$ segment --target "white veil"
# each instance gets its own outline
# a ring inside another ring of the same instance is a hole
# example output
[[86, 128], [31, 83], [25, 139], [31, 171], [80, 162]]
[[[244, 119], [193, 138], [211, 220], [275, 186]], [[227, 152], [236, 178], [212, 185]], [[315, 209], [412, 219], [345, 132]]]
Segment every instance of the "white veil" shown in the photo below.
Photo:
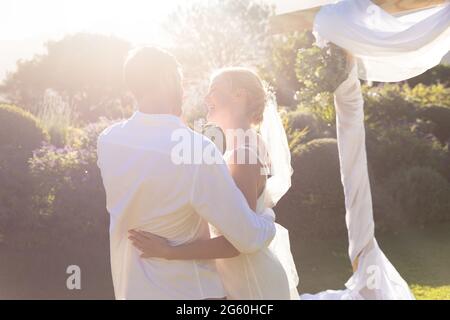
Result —
[[265, 146], [270, 165], [269, 170], [269, 177], [266, 183], [265, 200], [265, 206], [269, 208], [274, 207], [284, 194], [288, 191], [291, 186], [291, 176], [293, 172], [291, 164], [291, 155], [285, 130], [282, 121], [278, 112], [276, 99], [273, 93], [269, 93], [263, 116], [263, 120], [260, 126], [260, 134]]
[[[263, 120], [260, 126], [260, 133], [264, 146], [263, 155], [269, 159], [265, 162], [269, 167], [268, 177], [264, 193], [264, 204], [265, 208], [270, 208], [274, 207], [284, 194], [288, 191], [291, 186], [291, 178], [293, 171], [291, 164], [291, 156], [289, 148], [287, 136], [280, 116], [277, 109], [276, 99], [274, 93], [269, 93], [263, 116]], [[289, 234], [288, 230], [276, 222], [276, 235], [269, 246], [270, 251], [275, 254], [283, 267], [286, 273], [290, 291], [290, 299], [295, 300], [300, 299], [297, 288], [299, 281], [298, 274], [293, 257], [291, 252]], [[271, 210], [273, 217], [275, 219], [275, 213]]]

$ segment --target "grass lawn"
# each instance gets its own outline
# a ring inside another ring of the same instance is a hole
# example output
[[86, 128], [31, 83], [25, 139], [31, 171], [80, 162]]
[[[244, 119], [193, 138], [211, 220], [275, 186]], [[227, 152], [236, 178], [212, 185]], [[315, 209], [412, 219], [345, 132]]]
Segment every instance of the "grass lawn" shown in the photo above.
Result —
[[[391, 262], [410, 286], [417, 299], [450, 299], [450, 222], [426, 227], [421, 229], [415, 228], [402, 230], [395, 234], [377, 234], [376, 238], [382, 250]], [[347, 253], [347, 241], [345, 237], [338, 239], [332, 239], [296, 240], [292, 247], [298, 265], [300, 281], [299, 291], [303, 293], [313, 293], [328, 289], [342, 289], [352, 272]]]

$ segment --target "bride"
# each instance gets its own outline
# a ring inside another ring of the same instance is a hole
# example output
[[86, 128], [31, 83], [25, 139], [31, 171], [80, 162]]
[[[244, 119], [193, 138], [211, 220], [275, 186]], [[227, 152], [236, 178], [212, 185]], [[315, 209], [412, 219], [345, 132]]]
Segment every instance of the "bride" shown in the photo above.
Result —
[[[267, 208], [272, 208], [290, 187], [292, 170], [290, 163], [290, 155], [286, 135], [276, 108], [275, 98], [269, 96], [257, 74], [245, 68], [227, 68], [219, 71], [212, 77], [208, 94], [205, 99], [208, 110], [208, 121], [219, 126], [224, 132], [226, 148], [224, 157], [234, 181], [245, 197], [249, 205], [257, 214], [261, 214]], [[241, 254], [219, 231], [211, 227], [212, 239], [200, 240], [177, 246], [172, 246], [163, 238], [144, 231], [130, 231], [130, 240], [142, 253], [141, 258], [160, 258], [180, 260], [216, 259], [216, 265], [229, 299], [300, 299], [297, 291], [298, 277], [295, 265], [291, 254], [288, 231], [280, 225], [276, 224], [276, 236], [268, 247], [251, 254]], [[244, 131], [245, 137], [241, 139]]]

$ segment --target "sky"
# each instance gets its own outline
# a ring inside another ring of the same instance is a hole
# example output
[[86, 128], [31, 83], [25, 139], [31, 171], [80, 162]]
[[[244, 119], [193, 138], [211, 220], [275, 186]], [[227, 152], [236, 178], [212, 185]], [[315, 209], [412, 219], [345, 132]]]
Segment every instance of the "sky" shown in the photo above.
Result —
[[[158, 26], [177, 6], [182, 6], [191, 1], [187, 0], [0, 0], [0, 83], [4, 78], [7, 71], [14, 71], [17, 59], [30, 59], [33, 55], [44, 51], [44, 43], [50, 40], [57, 40], [63, 38], [65, 34], [80, 32], [85, 32], [107, 34], [112, 34], [127, 40], [136, 45], [152, 43], [165, 44], [165, 40]], [[274, 3], [280, 0], [262, 0], [270, 3]], [[302, 0], [288, 0], [292, 1], [304, 1]]]
[[112, 34], [123, 38], [135, 44], [154, 42], [160, 43], [165, 42], [157, 25], [164, 20], [170, 12], [174, 10], [178, 5], [183, 5], [187, 0], [0, 0], [0, 7], [1, 16], [0, 23], [0, 81], [4, 76], [6, 71], [14, 69], [16, 60], [30, 58], [36, 53], [43, 52], [43, 45], [46, 41], [62, 38], [65, 34], [85, 31], [93, 33]]
[[[0, 82], [4, 77], [7, 71], [13, 71], [17, 60], [31, 58], [34, 54], [44, 52], [44, 42], [60, 39], [66, 34], [86, 31], [93, 33], [112, 34], [125, 39], [136, 45], [150, 43], [165, 44], [165, 40], [158, 26], [178, 5], [183, 6], [191, 0], [0, 0]], [[262, 0], [271, 3], [276, 3], [279, 10], [289, 11], [294, 5], [310, 6], [311, 2], [330, 2], [330, 0]]]
[[94, 32], [113, 32], [128, 38], [139, 39], [156, 31], [155, 25], [162, 20], [172, 10], [178, 5], [187, 2], [182, 0], [166, 0], [160, 1], [146, 0], [40, 0], [1, 0], [0, 5], [0, 11], [2, 15], [0, 22], [0, 40], [14, 40], [32, 37], [39, 34], [46, 35], [56, 35], [83, 30]]

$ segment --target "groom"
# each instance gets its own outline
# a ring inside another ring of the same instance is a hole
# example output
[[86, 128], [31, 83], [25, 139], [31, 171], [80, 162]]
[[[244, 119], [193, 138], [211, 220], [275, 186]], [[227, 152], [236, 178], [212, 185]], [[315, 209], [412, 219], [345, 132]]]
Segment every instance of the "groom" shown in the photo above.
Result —
[[201, 162], [177, 164], [172, 160], [171, 153], [178, 142], [173, 139], [174, 132], [185, 131], [190, 138], [191, 146], [198, 146], [203, 150], [218, 150], [211, 141], [189, 129], [180, 118], [183, 92], [181, 71], [178, 63], [172, 55], [156, 47], [145, 47], [131, 52], [125, 64], [124, 71], [125, 82], [138, 103], [138, 109], [131, 118], [113, 125], [103, 131], [98, 139], [98, 162], [106, 193], [108, 211], [110, 215], [110, 242], [111, 268], [116, 299], [204, 299], [225, 298], [226, 294], [218, 274], [213, 260], [186, 260], [142, 259], [139, 252], [128, 238], [129, 230], [136, 229], [150, 232], [168, 239], [173, 246], [210, 237], [208, 222], [215, 227], [241, 252], [250, 253], [268, 245], [275, 233], [275, 228], [272, 220], [254, 213], [232, 179], [224, 162]]

